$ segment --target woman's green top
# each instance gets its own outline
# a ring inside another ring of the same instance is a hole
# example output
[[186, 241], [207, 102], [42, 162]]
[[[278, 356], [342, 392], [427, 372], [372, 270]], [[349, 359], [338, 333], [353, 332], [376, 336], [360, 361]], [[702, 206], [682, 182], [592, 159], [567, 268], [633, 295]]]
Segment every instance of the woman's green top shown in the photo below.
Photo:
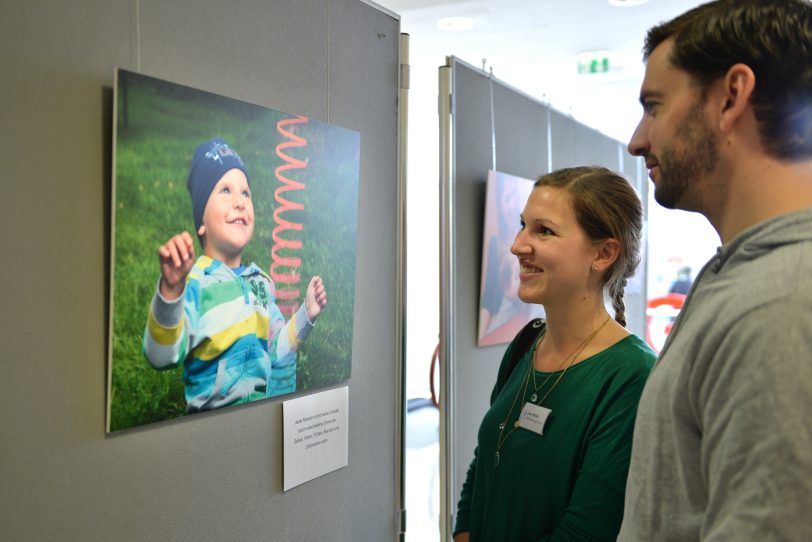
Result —
[[[616, 539], [621, 523], [635, 416], [639, 398], [656, 356], [646, 343], [634, 335], [630, 335], [607, 349], [569, 368], [541, 405], [551, 410], [541, 435], [519, 427], [509, 434], [522, 408], [534, 391], [530, 351], [524, 355], [504, 385], [500, 387], [513, 344], [509, 346], [501, 364], [498, 381], [491, 395], [491, 407], [485, 415], [478, 433], [478, 444], [461, 492], [454, 533], [470, 531], [471, 541], [525, 542], [534, 541], [607, 541]], [[543, 398], [562, 374], [534, 371], [538, 399]], [[498, 465], [495, 460], [500, 433], [502, 437]], [[506, 421], [504, 431], [499, 425]]]

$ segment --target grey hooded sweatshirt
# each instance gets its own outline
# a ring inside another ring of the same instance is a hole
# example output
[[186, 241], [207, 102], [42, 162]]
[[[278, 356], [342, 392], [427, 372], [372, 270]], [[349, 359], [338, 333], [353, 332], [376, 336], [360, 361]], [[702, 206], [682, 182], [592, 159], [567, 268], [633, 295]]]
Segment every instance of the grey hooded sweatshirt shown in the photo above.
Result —
[[625, 504], [624, 520], [618, 540], [646, 542], [693, 541], [812, 541], [812, 207], [778, 217], [749, 228], [720, 249], [699, 274], [644, 389], [637, 414]]

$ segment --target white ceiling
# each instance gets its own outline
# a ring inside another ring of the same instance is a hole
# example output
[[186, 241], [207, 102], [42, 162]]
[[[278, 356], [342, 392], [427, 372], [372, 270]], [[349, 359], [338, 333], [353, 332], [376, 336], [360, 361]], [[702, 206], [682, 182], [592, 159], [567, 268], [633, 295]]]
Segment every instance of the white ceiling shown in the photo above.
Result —
[[[453, 55], [477, 67], [484, 67], [500, 80], [620, 140], [627, 140], [636, 125], [640, 111], [637, 99], [644, 68], [641, 58], [641, 50], [646, 30], [652, 25], [671, 18], [702, 2], [694, 0], [652, 0], [644, 5], [632, 7], [616, 7], [603, 0], [375, 0], [379, 4], [401, 16], [401, 31], [410, 34], [410, 60], [413, 76], [412, 91], [419, 93], [416, 84], [428, 83], [436, 95], [436, 67], [444, 63], [445, 57]], [[577, 76], [577, 54], [594, 50], [610, 50], [612, 70], [607, 74]], [[441, 17], [464, 16], [474, 20], [475, 27], [465, 32], [452, 33], [437, 29], [436, 23]]]

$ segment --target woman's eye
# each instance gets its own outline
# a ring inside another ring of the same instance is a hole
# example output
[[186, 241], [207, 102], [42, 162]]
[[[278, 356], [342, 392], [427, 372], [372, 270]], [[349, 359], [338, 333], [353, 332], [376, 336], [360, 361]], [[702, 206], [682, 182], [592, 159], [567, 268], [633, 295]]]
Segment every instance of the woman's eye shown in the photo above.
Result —
[[542, 236], [549, 236], [554, 235], [554, 232], [548, 228], [544, 227], [540, 227], [539, 232]]
[[524, 230], [526, 225], [524, 221], [522, 220], [520, 220], [520, 230]]
[[243, 191], [242, 196], [250, 200], [251, 196], [250, 192], [247, 191]]
[[222, 187], [220, 192], [224, 194], [229, 194], [231, 193], [229, 188], [227, 187]]

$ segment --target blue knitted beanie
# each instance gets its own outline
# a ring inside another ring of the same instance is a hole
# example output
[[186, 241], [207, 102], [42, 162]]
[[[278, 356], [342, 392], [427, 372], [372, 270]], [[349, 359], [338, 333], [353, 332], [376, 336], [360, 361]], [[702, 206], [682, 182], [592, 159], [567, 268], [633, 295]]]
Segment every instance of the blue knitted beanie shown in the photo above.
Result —
[[216, 184], [225, 173], [234, 168], [240, 169], [249, 178], [247, 170], [239, 155], [221, 138], [215, 138], [198, 145], [193, 156], [187, 183], [192, 202], [195, 232], [200, 229], [205, 208], [209, 197]]

